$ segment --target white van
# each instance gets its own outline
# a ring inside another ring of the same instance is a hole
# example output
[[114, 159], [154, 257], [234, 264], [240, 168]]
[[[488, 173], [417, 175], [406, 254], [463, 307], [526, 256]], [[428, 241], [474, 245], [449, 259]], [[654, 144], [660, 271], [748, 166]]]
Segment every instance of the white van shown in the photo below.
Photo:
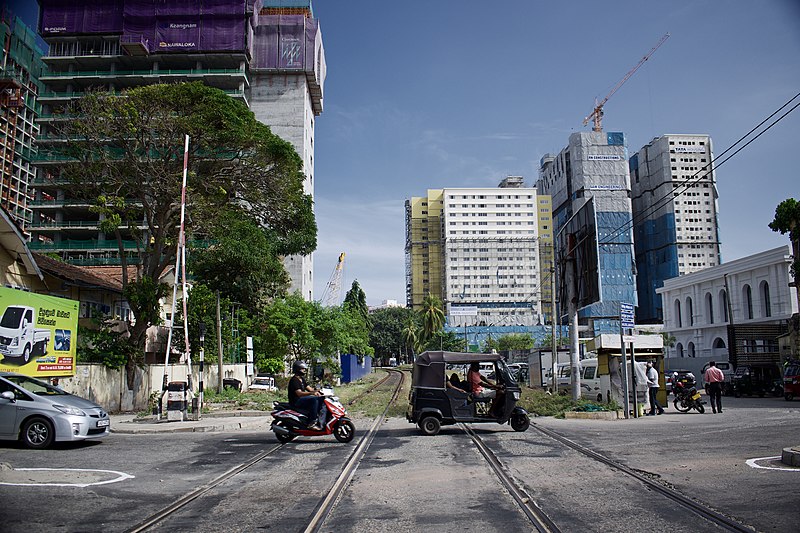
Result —
[[[581, 397], [588, 400], [602, 402], [603, 396], [597, 366], [597, 358], [592, 358], [579, 361], [581, 376]], [[571, 363], [560, 363], [557, 365], [559, 390], [566, 393], [571, 385]]]

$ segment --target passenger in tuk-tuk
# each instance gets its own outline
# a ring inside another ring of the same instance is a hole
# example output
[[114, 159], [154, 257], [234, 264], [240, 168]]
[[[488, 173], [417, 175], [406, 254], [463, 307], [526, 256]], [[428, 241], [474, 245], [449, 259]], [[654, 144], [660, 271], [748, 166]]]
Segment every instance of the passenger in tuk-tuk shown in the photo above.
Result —
[[498, 407], [504, 400], [502, 388], [486, 379], [480, 372], [480, 367], [478, 362], [472, 362], [467, 375], [467, 381], [470, 387], [470, 391], [474, 397], [480, 399], [489, 398], [493, 399], [489, 413], [490, 417], [495, 417], [499, 416]]
[[447, 388], [452, 389], [467, 394], [467, 392], [462, 387], [464, 386], [461, 381], [457, 373], [453, 372], [447, 382]]

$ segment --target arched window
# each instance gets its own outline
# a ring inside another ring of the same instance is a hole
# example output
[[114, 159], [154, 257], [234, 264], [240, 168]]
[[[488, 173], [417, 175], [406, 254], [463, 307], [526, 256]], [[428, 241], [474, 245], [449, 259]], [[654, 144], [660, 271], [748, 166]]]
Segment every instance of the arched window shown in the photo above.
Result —
[[674, 312], [676, 319], [676, 323], [678, 328], [682, 327], [681, 303], [677, 298], [674, 303]]
[[761, 282], [760, 287], [761, 305], [762, 317], [772, 317], [771, 308], [770, 291], [768, 282], [766, 280]]
[[714, 341], [713, 344], [713, 348], [716, 349], [722, 349], [726, 348], [726, 346], [725, 341], [721, 338], [717, 337]]
[[710, 292], [706, 294], [705, 298], [706, 316], [706, 322], [709, 324], [714, 324], [714, 319], [713, 298]]
[[753, 312], [752, 291], [750, 286], [751, 285], [747, 284], [743, 286], [742, 292], [745, 314], [745, 319], [754, 319]]
[[693, 358], [696, 356], [695, 351], [695, 346], [693, 342], [689, 342], [687, 349], [688, 354], [686, 355], [689, 357]]
[[683, 346], [681, 343], [677, 343], [676, 345], [676, 349], [677, 357], [684, 357], [684, 353]]
[[688, 320], [687, 321], [689, 326], [694, 326], [693, 307], [692, 297], [687, 297], [686, 302], [687, 316]]
[[719, 296], [718, 300], [720, 304], [719, 315], [723, 318], [723, 322], [725, 323], [729, 322], [728, 309], [728, 302], [727, 293], [725, 289], [719, 291]]

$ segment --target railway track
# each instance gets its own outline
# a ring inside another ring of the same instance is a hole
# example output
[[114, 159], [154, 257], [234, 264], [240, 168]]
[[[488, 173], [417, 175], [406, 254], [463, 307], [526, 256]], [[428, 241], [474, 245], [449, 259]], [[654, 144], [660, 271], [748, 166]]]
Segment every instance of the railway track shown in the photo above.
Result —
[[[392, 396], [382, 414], [376, 418], [369, 430], [360, 440], [344, 466], [341, 473], [328, 491], [322, 498], [304, 531], [311, 532], [319, 531], [355, 471], [383, 421], [389, 408], [397, 399], [405, 379], [405, 373], [399, 370], [388, 370], [386, 376], [346, 404], [351, 406], [362, 397], [388, 384], [394, 387]], [[163, 508], [147, 517], [132, 528], [128, 529], [125, 533], [140, 533], [150, 530], [165, 520], [180, 513], [188, 504], [203, 497], [212, 495], [215, 488], [264, 460], [290, 444], [275, 444], [247, 461], [232, 468], [203, 485], [177, 499]], [[396, 384], [389, 383], [394, 379]]]
[[[385, 377], [347, 404], [351, 405], [367, 394], [382, 389], [392, 390], [392, 395], [382, 414], [376, 417], [371, 425], [361, 437], [334, 481], [319, 499], [317, 504], [310, 516], [298, 526], [298, 531], [313, 533], [321, 531], [342, 497], [370, 447], [390, 408], [398, 399], [406, 374], [394, 369], [388, 371]], [[622, 476], [634, 479], [648, 489], [670, 500], [684, 509], [703, 519], [709, 525], [724, 531], [752, 533], [754, 530], [648, 477], [644, 474], [610, 459], [555, 432], [533, 423], [531, 429], [562, 445], [611, 468]], [[531, 525], [531, 530], [543, 533], [559, 533], [562, 527], [569, 528], [566, 524], [559, 525], [559, 517], [548, 515], [546, 508], [540, 507], [525, 484], [517, 480], [506, 465], [498, 458], [482, 436], [475, 432], [469, 424], [458, 424], [461, 429], [470, 439], [490, 470]], [[178, 514], [191, 502], [205, 496], [213, 496], [215, 488], [292, 443], [274, 445], [175, 501], [149, 517], [128, 531], [132, 533], [147, 531], [171, 516]]]

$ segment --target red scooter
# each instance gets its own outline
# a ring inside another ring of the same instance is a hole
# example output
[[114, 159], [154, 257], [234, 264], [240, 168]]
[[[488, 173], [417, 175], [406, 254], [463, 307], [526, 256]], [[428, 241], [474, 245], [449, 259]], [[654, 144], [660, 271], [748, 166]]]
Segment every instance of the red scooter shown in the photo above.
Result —
[[318, 436], [333, 435], [338, 442], [349, 443], [355, 435], [355, 428], [348, 416], [345, 408], [334, 394], [332, 388], [322, 389], [324, 408], [326, 412], [325, 423], [323, 429], [311, 429], [312, 424], [316, 421], [316, 417], [310, 417], [305, 413], [295, 409], [285, 402], [274, 402], [274, 410], [270, 413], [273, 418], [271, 428], [280, 442], [285, 443], [292, 441], [298, 436]]

